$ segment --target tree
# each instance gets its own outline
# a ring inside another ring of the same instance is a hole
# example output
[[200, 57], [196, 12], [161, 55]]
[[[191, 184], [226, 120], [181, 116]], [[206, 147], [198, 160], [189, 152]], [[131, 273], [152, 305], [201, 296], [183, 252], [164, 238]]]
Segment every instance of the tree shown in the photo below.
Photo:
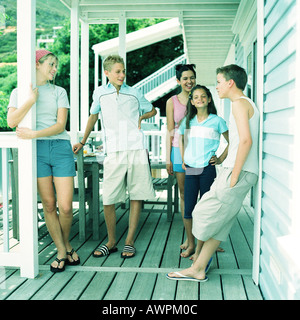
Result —
[[[127, 56], [127, 64], [126, 69], [128, 70], [126, 80], [127, 85], [133, 85], [159, 69], [177, 57], [183, 54], [183, 41], [182, 36], [177, 36], [128, 53]], [[56, 39], [50, 50], [54, 52], [59, 58], [59, 74], [56, 80], [56, 84], [65, 88], [69, 94], [70, 64], [70, 22], [67, 18], [63, 28], [59, 31]], [[95, 44], [117, 37], [118, 37], [118, 24], [97, 24], [89, 26], [90, 49]], [[127, 19], [127, 34], [152, 25], [164, 20], [162, 19]], [[89, 53], [90, 95], [90, 100], [92, 95], [94, 87], [94, 55], [91, 49]], [[101, 76], [101, 72], [98, 74]], [[99, 84], [101, 84], [101, 78]]]

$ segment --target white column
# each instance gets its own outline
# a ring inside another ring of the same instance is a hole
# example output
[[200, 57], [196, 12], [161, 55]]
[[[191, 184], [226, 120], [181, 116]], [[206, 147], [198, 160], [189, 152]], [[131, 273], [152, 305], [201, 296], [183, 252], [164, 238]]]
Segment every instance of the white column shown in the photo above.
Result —
[[70, 66], [70, 124], [70, 130], [71, 140], [72, 144], [77, 142], [77, 134], [79, 127], [79, 9], [78, 0], [71, 0], [71, 24], [70, 55], [71, 59]]
[[[38, 249], [37, 216], [36, 157], [36, 144], [35, 140], [20, 140], [18, 148], [19, 152], [19, 201], [20, 249], [20, 264], [22, 277], [34, 278], [38, 273]], [[18, 105], [21, 106], [24, 101], [28, 98], [28, 94], [30, 83], [36, 86], [35, 73], [35, 49], [36, 35], [35, 31], [36, 25], [36, 0], [17, 0], [17, 51], [18, 73]], [[35, 104], [18, 126], [35, 129], [36, 120], [35, 115]]]
[[124, 60], [125, 66], [126, 68], [126, 16], [125, 12], [121, 12], [119, 16], [119, 54]]
[[81, 124], [80, 129], [81, 131], [85, 130], [89, 114], [89, 24], [83, 21], [81, 24], [81, 110]]
[[94, 89], [96, 89], [99, 85], [99, 56], [95, 51], [94, 60]]
[[101, 70], [102, 74], [101, 79], [101, 85], [103, 85], [107, 84], [107, 78], [104, 72], [103, 62], [105, 59], [105, 57], [103, 56], [101, 56]]

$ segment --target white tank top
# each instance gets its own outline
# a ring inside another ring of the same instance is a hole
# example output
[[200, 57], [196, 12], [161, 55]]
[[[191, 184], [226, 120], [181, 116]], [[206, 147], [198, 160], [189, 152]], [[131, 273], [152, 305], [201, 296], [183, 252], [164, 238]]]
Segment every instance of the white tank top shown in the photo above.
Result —
[[[252, 106], [254, 110], [254, 113], [249, 122], [250, 131], [252, 139], [252, 146], [250, 150], [247, 158], [243, 166], [242, 170], [250, 172], [258, 175], [258, 171], [259, 161], [258, 157], [259, 145], [259, 112], [255, 104], [252, 100], [247, 97], [241, 97], [242, 99], [246, 99]], [[223, 163], [223, 167], [233, 168], [235, 163], [239, 142], [239, 137], [237, 128], [234, 116], [231, 111], [229, 122], [229, 148], [227, 157]]]

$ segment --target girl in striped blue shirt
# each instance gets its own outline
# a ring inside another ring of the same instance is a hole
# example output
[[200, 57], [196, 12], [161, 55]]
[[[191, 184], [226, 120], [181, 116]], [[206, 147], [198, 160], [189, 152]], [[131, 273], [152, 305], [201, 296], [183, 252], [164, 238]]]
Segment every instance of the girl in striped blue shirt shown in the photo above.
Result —
[[206, 86], [196, 85], [191, 91], [187, 107], [186, 116], [182, 121], [179, 130], [180, 137], [179, 142], [180, 151], [183, 161], [183, 168], [186, 172], [185, 177], [185, 199], [184, 222], [188, 243], [188, 247], [185, 251], [181, 253], [181, 257], [190, 257], [195, 251], [195, 239], [192, 233], [192, 212], [197, 202], [210, 188], [216, 176], [216, 170], [215, 165], [221, 164], [227, 156], [228, 145], [219, 158], [215, 155], [220, 143], [220, 136], [223, 135], [228, 143], [228, 129], [225, 120], [217, 115], [217, 111], [210, 91]]

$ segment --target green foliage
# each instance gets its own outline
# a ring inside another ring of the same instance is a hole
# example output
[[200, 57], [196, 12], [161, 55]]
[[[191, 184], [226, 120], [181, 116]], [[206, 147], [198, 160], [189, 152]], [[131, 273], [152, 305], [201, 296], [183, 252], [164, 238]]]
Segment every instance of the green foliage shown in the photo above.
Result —
[[[174, 37], [128, 53], [126, 71], [127, 69], [126, 84], [133, 85], [159, 69], [177, 57], [183, 54], [183, 41], [181, 36]], [[49, 49], [55, 53], [59, 58], [59, 72], [56, 78], [56, 84], [64, 87], [69, 95], [70, 71], [70, 21], [66, 20], [63, 28], [59, 31], [54, 43]], [[89, 25], [89, 34], [90, 48], [96, 44], [113, 38], [118, 37], [118, 25], [114, 24], [100, 25]], [[127, 34], [152, 25], [164, 20], [162, 19], [129, 19], [127, 22]], [[92, 49], [89, 53], [90, 95], [90, 100], [92, 95], [94, 87], [93, 78], [94, 80], [94, 54]], [[101, 85], [101, 78], [98, 84]], [[98, 74], [101, 76], [101, 72]]]
[[13, 65], [7, 65], [5, 66], [0, 68], [0, 91], [5, 94], [9, 96], [11, 92], [17, 85], [17, 67]]
[[[52, 33], [52, 27], [57, 26], [62, 26], [64, 27], [56, 32], [57, 36], [53, 44], [47, 48], [59, 57], [59, 68], [55, 83], [56, 84], [66, 89], [70, 98], [70, 14], [68, 9], [58, 0], [37, 0], [37, 7], [36, 22], [37, 28], [36, 33], [37, 39], [40, 35]], [[128, 53], [126, 66], [127, 74], [126, 81], [128, 85], [133, 85], [165, 65], [183, 53], [183, 41], [181, 35]], [[0, 127], [7, 131], [6, 114], [11, 90], [17, 86], [17, 66], [9, 65], [0, 68]], [[17, 36], [15, 31], [0, 33], [0, 62], [17, 62]], [[90, 48], [95, 44], [117, 37], [118, 37], [118, 24], [96, 25], [89, 25], [89, 30]], [[17, 0], [0, 0], [0, 5], [5, 6], [6, 27], [12, 26], [16, 26], [16, 8]], [[127, 33], [133, 32], [165, 20], [163, 19], [127, 19]], [[94, 52], [91, 48], [89, 53], [90, 79], [89, 87], [90, 89], [90, 103], [94, 87]], [[98, 83], [101, 84], [101, 78]]]
[[11, 131], [7, 124], [7, 108], [9, 101], [6, 94], [0, 91], [0, 131]]

